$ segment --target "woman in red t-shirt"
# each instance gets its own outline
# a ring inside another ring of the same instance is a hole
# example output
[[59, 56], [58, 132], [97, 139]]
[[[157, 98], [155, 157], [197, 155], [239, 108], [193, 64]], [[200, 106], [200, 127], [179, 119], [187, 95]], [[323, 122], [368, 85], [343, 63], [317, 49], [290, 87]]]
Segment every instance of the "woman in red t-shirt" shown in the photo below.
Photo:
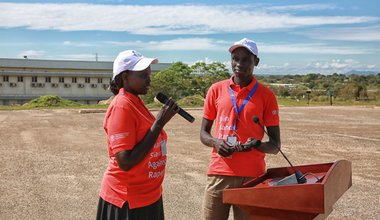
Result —
[[159, 112], [156, 119], [148, 110], [139, 96], [141, 94], [146, 94], [150, 86], [151, 64], [157, 63], [158, 59], [146, 58], [134, 50], [128, 50], [120, 53], [114, 61], [113, 70], [113, 76], [109, 87], [115, 96], [107, 111], [104, 121], [104, 127], [107, 137], [108, 151], [110, 159], [102, 180], [97, 215], [97, 219], [102, 220], [118, 219], [138, 220], [143, 219], [156, 220], [164, 220], [164, 215], [162, 197], [162, 184], [165, 172], [166, 158], [166, 148], [167, 136], [163, 128], [180, 109], [174, 100], [169, 99]]

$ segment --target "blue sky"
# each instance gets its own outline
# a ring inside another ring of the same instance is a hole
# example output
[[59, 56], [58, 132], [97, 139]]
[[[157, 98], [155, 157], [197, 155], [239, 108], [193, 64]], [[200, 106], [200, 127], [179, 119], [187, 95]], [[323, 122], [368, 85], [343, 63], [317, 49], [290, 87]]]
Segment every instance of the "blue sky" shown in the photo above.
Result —
[[380, 71], [380, 4], [377, 0], [364, 1], [287, 1], [279, 0], [245, 1], [241, 0], [229, 1], [142, 1], [113, 0], [77, 1], [37, 1], [26, 0], [22, 1], [0, 1], [0, 58], [21, 58], [26, 55], [31, 59], [95, 60], [96, 53], [99, 61], [112, 61], [119, 52], [126, 49], [134, 49], [148, 57], [156, 57], [162, 62], [170, 62], [180, 61], [189, 64], [199, 61], [211, 62], [215, 61], [224, 62], [229, 69], [230, 56], [228, 49], [233, 42], [245, 37], [257, 41], [261, 63], [255, 70], [255, 74], [300, 74], [313, 72], [322, 74], [345, 73], [351, 70]]

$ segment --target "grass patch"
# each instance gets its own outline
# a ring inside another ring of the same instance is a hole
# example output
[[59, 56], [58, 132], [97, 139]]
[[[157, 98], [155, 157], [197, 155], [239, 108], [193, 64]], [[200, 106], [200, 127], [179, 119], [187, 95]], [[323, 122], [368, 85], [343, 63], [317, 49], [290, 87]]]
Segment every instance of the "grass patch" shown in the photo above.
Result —
[[[196, 108], [203, 107], [204, 105], [204, 99], [202, 96], [198, 95], [192, 95], [194, 96], [189, 96], [184, 98], [177, 101], [177, 104], [181, 107], [187, 108], [192, 107], [198, 107]], [[146, 106], [150, 109], [158, 109], [162, 107], [163, 105], [162, 103], [158, 102], [152, 102], [150, 103], [146, 103]]]
[[[290, 107], [295, 106], [330, 106], [330, 102], [327, 98], [326, 100], [310, 99], [308, 104], [307, 99], [301, 99], [297, 100], [292, 98], [286, 97], [277, 97], [278, 104], [281, 106], [286, 106]], [[334, 106], [380, 106], [380, 100], [359, 101], [353, 100], [345, 100], [333, 99], [332, 104]]]
[[[28, 103], [24, 105], [20, 105], [4, 106], [0, 105], [0, 110], [18, 110], [41, 109], [84, 109], [107, 109], [109, 105], [107, 104], [102, 105], [96, 104], [87, 105], [68, 100], [55, 96], [47, 95], [49, 96], [42, 96], [36, 99], [32, 100]], [[329, 106], [330, 102], [327, 100], [320, 100], [310, 99], [308, 104], [306, 99], [302, 99], [298, 100], [292, 98], [286, 97], [277, 97], [277, 99], [279, 106], [289, 107], [296, 106]], [[177, 102], [181, 107], [186, 108], [203, 108], [204, 104], [204, 98], [198, 94], [193, 96], [185, 97]], [[371, 100], [367, 101], [343, 100], [335, 99], [337, 100], [333, 100], [333, 106], [380, 106], [380, 100]], [[160, 109], [163, 105], [159, 102], [152, 102], [145, 105], [150, 109]]]
[[204, 98], [200, 95], [192, 95], [194, 96], [189, 96], [182, 99], [177, 102], [179, 106], [184, 107], [203, 107], [204, 105]]
[[161, 108], [163, 104], [159, 102], [153, 102], [149, 103], [145, 103], [145, 105], [148, 107], [146, 108], [153, 109], [157, 109]]
[[34, 99], [23, 105], [18, 105], [4, 106], [0, 105], [0, 110], [20, 110], [41, 109], [105, 109], [109, 106], [107, 105], [101, 105], [95, 104], [89, 105], [83, 104], [52, 95], [45, 95], [47, 96], [42, 96], [38, 98]]
[[47, 96], [42, 96], [38, 98], [32, 100], [24, 105], [25, 106], [32, 108], [51, 107], [73, 107], [82, 106], [82, 104], [69, 100], [61, 98], [57, 96], [49, 95], [45, 95]]

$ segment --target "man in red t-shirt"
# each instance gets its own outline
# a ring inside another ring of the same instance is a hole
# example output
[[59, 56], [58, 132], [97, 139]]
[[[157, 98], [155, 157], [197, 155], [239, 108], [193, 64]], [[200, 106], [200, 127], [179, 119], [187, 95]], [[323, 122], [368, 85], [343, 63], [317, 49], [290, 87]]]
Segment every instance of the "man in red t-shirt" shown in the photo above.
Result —
[[170, 97], [159, 112], [156, 119], [148, 110], [139, 96], [141, 94], [146, 94], [150, 86], [151, 64], [158, 63], [157, 59], [147, 58], [133, 50], [127, 50], [120, 53], [114, 61], [113, 70], [113, 77], [109, 87], [115, 96], [106, 113], [103, 126], [106, 132], [109, 158], [108, 166], [104, 174], [100, 192], [97, 215], [97, 220], [138, 220], [142, 219], [157, 220], [164, 220], [164, 215], [162, 197], [162, 183], [164, 178], [166, 161], [166, 150], [167, 136], [163, 128], [179, 110], [178, 105]]
[[[257, 44], [253, 41], [245, 38], [235, 43], [228, 49], [231, 54], [231, 66], [234, 73], [230, 79], [221, 81], [212, 85], [208, 91], [205, 102], [203, 118], [200, 135], [201, 142], [207, 146], [212, 147], [211, 161], [209, 166], [207, 184], [203, 206], [203, 218], [209, 220], [221, 220], [228, 219], [230, 208], [230, 204], [223, 204], [222, 197], [223, 189], [228, 188], [240, 187], [245, 182], [253, 177], [257, 177], [261, 175], [265, 172], [265, 153], [277, 154], [281, 144], [280, 140], [279, 115], [278, 105], [274, 93], [269, 89], [257, 81], [253, 74], [254, 67], [259, 63]], [[270, 137], [269, 142], [261, 142], [264, 135], [263, 129], [253, 121], [253, 117], [258, 117], [260, 124], [265, 126]], [[236, 207], [233, 207], [234, 219], [248, 219], [248, 214]], [[255, 143], [249, 147], [243, 147], [240, 143], [249, 143]], [[215, 132], [212, 136], [211, 130], [215, 120]]]

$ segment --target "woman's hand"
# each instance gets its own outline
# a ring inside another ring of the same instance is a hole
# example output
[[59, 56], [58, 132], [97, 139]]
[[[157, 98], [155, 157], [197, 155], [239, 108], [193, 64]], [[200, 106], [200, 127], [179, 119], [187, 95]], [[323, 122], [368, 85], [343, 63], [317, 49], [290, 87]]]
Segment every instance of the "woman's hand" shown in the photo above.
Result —
[[147, 155], [151, 149], [154, 145], [158, 137], [166, 123], [179, 111], [179, 107], [174, 100], [170, 98], [161, 109], [158, 113], [157, 117], [155, 121], [150, 130], [146, 133], [144, 137], [140, 142], [136, 144], [134, 148], [131, 150], [122, 151], [116, 154], [116, 160], [122, 170], [128, 171], [142, 161]]
[[156, 122], [159, 126], [164, 127], [170, 120], [174, 115], [178, 113], [180, 108], [179, 107], [175, 101], [171, 98], [169, 98], [158, 113], [157, 115]]

